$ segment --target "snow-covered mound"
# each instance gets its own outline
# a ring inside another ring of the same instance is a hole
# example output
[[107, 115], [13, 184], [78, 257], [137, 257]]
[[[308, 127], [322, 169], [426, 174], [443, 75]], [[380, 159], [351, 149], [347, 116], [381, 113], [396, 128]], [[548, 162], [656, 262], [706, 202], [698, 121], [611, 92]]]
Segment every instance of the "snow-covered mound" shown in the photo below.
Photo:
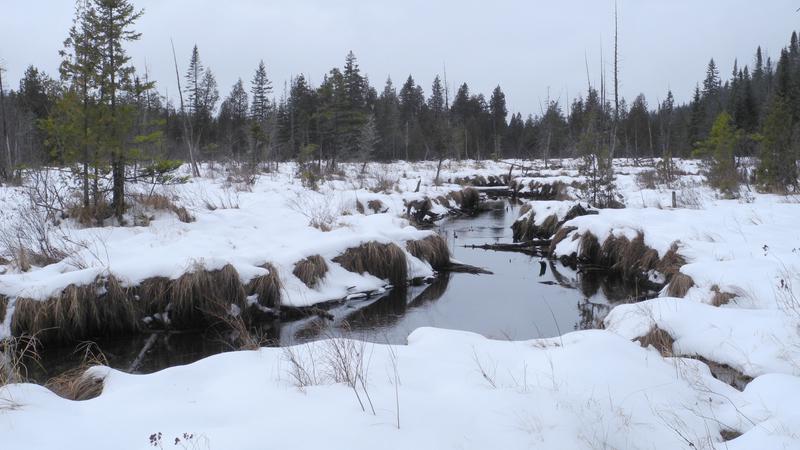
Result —
[[[0, 395], [19, 405], [0, 414], [0, 427], [4, 448], [147, 449], [151, 438], [171, 449], [176, 437], [188, 448], [214, 449], [311, 448], [395, 448], [400, 449], [645, 448], [666, 449], [695, 448], [788, 448], [796, 443], [794, 433], [800, 421], [793, 404], [800, 400], [798, 380], [779, 376], [753, 382], [743, 393], [713, 378], [704, 365], [692, 360], [662, 357], [608, 331], [575, 332], [553, 339], [522, 342], [492, 341], [470, 333], [420, 328], [409, 337], [409, 345], [394, 347], [343, 340], [320, 341], [297, 347], [221, 354], [187, 366], [175, 367], [150, 375], [129, 375], [106, 368], [92, 368], [93, 375], [106, 378], [101, 396], [82, 402], [64, 400], [42, 387], [28, 384], [10, 385]], [[737, 439], [723, 444], [721, 431], [745, 433]], [[46, 434], [40, 431], [44, 423], [50, 428]]]

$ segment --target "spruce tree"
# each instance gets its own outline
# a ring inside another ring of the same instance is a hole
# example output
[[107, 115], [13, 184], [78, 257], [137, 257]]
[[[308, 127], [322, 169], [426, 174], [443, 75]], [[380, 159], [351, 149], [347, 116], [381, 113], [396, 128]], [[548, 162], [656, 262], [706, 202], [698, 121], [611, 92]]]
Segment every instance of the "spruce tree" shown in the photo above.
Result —
[[507, 125], [506, 119], [508, 111], [507, 111], [505, 95], [499, 85], [493, 91], [490, 99], [489, 106], [491, 116], [492, 130], [494, 145], [494, 157], [498, 158], [502, 157], [502, 138], [505, 133]]
[[266, 67], [263, 60], [259, 63], [251, 83], [251, 117], [255, 123], [262, 123], [266, 122], [270, 109], [270, 103], [269, 96], [272, 91], [272, 84], [267, 76]]
[[780, 95], [776, 95], [772, 101], [765, 117], [762, 133], [759, 170], [758, 174], [760, 183], [768, 189], [775, 191], [783, 191], [788, 187], [797, 187], [798, 176], [797, 163], [798, 156], [797, 145], [793, 140], [793, 123], [790, 109], [785, 99]]
[[199, 55], [199, 51], [196, 43], [193, 48], [186, 74], [185, 75], [186, 84], [185, 88], [188, 104], [188, 112], [191, 117], [196, 117], [201, 108], [201, 103], [203, 95], [201, 91], [201, 86], [204, 74], [204, 68]]
[[[78, 1], [76, 6], [74, 19], [67, 38], [64, 42], [64, 49], [59, 52], [62, 59], [60, 70], [62, 81], [68, 84], [71, 90], [79, 93], [81, 104], [79, 116], [72, 119], [80, 122], [81, 134], [77, 147], [81, 153], [77, 159], [81, 162], [82, 195], [83, 205], [87, 210], [90, 206], [90, 192], [89, 166], [92, 162], [90, 151], [91, 142], [90, 133], [90, 115], [96, 101], [97, 73], [100, 55], [94, 43], [94, 37], [95, 31], [91, 29], [90, 14], [91, 5], [86, 1]], [[95, 189], [95, 205], [97, 202], [97, 193]]]
[[734, 127], [732, 117], [726, 112], [722, 112], [717, 117], [707, 139], [702, 141], [695, 152], [696, 156], [704, 157], [709, 163], [709, 173], [708, 178], [710, 184], [729, 196], [735, 196], [738, 192], [739, 181], [735, 161], [735, 151], [740, 139], [740, 135]]
[[119, 104], [120, 95], [131, 88], [131, 76], [134, 69], [128, 65], [130, 58], [125, 51], [124, 44], [138, 40], [141, 35], [132, 28], [135, 23], [142, 15], [143, 11], [135, 9], [129, 0], [92, 0], [90, 12], [87, 19], [94, 34], [94, 43], [100, 54], [98, 67], [99, 81], [99, 88], [103, 92], [102, 101], [108, 112], [104, 117], [102, 144], [110, 151], [112, 171], [112, 207], [115, 215], [120, 223], [125, 210], [125, 168], [126, 164], [125, 149], [127, 136], [131, 123], [131, 113]]

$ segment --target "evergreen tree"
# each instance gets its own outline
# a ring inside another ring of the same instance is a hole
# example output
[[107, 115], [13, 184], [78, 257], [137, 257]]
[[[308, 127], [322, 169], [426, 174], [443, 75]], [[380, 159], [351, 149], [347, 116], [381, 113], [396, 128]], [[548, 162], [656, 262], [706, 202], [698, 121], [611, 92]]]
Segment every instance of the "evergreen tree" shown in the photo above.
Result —
[[131, 76], [134, 68], [128, 65], [130, 58], [123, 47], [125, 43], [138, 40], [142, 36], [131, 28], [144, 12], [136, 10], [129, 0], [92, 0], [87, 19], [94, 34], [94, 43], [99, 53], [98, 73], [99, 77], [99, 87], [102, 93], [102, 103], [109, 113], [104, 116], [102, 145], [110, 151], [112, 171], [112, 207], [117, 218], [121, 223], [125, 208], [125, 169], [126, 163], [125, 148], [131, 124], [130, 110], [119, 105], [120, 94], [131, 89]]
[[420, 143], [419, 134], [419, 117], [425, 103], [424, 96], [420, 87], [416, 85], [413, 78], [410, 75], [399, 92], [400, 112], [400, 117], [403, 136], [405, 159], [409, 159], [414, 155], [418, 154], [418, 147]]
[[726, 111], [718, 115], [710, 132], [708, 138], [701, 142], [696, 151], [696, 155], [706, 158], [709, 162], [709, 183], [727, 195], [734, 196], [738, 193], [739, 184], [735, 161], [735, 151], [740, 139], [740, 135], [734, 128], [732, 118]]
[[721, 81], [719, 75], [719, 71], [713, 58], [709, 62], [707, 68], [706, 77], [703, 83], [703, 96], [705, 97], [712, 98], [719, 94], [719, 92], [721, 85]]
[[194, 45], [185, 77], [186, 85], [185, 89], [188, 103], [188, 112], [192, 117], [196, 116], [201, 108], [200, 104], [203, 96], [201, 86], [204, 73], [204, 68], [200, 59], [198, 47]]
[[398, 96], [395, 88], [392, 82], [391, 78], [387, 78], [384, 88], [377, 101], [376, 108], [376, 121], [382, 144], [380, 148], [384, 152], [378, 155], [383, 159], [396, 159], [401, 140], [400, 113], [400, 106]]
[[766, 188], [777, 191], [781, 191], [790, 186], [796, 188], [798, 175], [797, 162], [798, 156], [797, 143], [793, 136], [794, 127], [789, 105], [782, 96], [777, 95], [771, 103], [766, 115], [763, 125], [758, 178], [761, 184]]
[[706, 113], [704, 105], [702, 101], [700, 87], [696, 86], [690, 107], [690, 113], [688, 127], [688, 148], [694, 148], [703, 138], [703, 127], [705, 120]]
[[342, 74], [343, 91], [342, 102], [339, 112], [339, 135], [343, 146], [349, 151], [355, 150], [359, 145], [358, 141], [368, 117], [366, 107], [366, 81], [361, 75], [357, 60], [352, 50], [347, 56]]
[[241, 77], [233, 86], [229, 94], [220, 106], [219, 121], [219, 126], [226, 146], [231, 152], [235, 159], [240, 159], [247, 147], [247, 130], [246, 128], [249, 109], [248, 96], [243, 84]]
[[251, 117], [255, 123], [266, 123], [270, 109], [270, 103], [269, 96], [272, 91], [272, 84], [267, 76], [266, 67], [262, 59], [259, 64], [251, 83]]
[[376, 148], [379, 142], [379, 138], [376, 123], [375, 116], [370, 115], [362, 127], [357, 143], [358, 159], [362, 164], [361, 173], [363, 174], [369, 161], [373, 159]]
[[505, 133], [507, 125], [506, 119], [508, 111], [507, 111], [505, 95], [499, 85], [493, 90], [493, 91], [489, 104], [489, 108], [491, 113], [492, 127], [492, 131], [494, 139], [494, 157], [498, 158], [502, 156], [502, 137]]

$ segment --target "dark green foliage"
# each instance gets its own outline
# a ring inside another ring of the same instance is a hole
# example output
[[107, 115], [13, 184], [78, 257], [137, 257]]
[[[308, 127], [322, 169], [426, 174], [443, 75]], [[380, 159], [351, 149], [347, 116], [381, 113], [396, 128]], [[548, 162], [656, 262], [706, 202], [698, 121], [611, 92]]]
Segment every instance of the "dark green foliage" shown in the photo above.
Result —
[[719, 189], [728, 196], [734, 196], [738, 193], [739, 179], [736, 168], [735, 155], [735, 150], [741, 139], [741, 133], [734, 128], [731, 115], [723, 111], [716, 119], [707, 139], [701, 142], [695, 151], [695, 155], [705, 158], [709, 163], [709, 173], [708, 178], [711, 185]]
[[791, 109], [782, 96], [777, 95], [768, 109], [763, 128], [760, 153], [760, 162], [758, 174], [759, 181], [765, 188], [776, 191], [781, 191], [789, 187], [797, 188], [798, 175], [797, 160], [798, 156], [797, 145], [793, 132], [795, 128], [792, 120]]

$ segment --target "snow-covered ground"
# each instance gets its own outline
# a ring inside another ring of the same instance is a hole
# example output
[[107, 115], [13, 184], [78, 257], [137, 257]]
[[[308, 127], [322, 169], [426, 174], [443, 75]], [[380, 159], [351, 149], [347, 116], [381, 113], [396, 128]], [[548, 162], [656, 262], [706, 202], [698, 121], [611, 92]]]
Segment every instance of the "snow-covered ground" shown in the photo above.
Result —
[[[163, 448], [173, 448], [176, 436], [186, 448], [346, 447], [351, 448], [686, 448], [767, 449], [800, 448], [800, 278], [800, 202], [793, 198], [749, 192], [741, 200], [724, 200], [704, 184], [698, 161], [680, 161], [680, 178], [669, 186], [644, 182], [647, 169], [618, 160], [616, 185], [627, 208], [574, 218], [563, 225], [573, 231], [554, 248], [556, 257], [578, 252], [582, 236], [591, 232], [601, 244], [611, 236], [643, 237], [645, 244], [663, 256], [675, 245], [688, 263], [679, 269], [695, 283], [683, 299], [663, 297], [615, 307], [605, 320], [605, 329], [569, 333], [557, 338], [520, 342], [494, 341], [469, 333], [431, 329], [415, 330], [406, 346], [390, 346], [343, 340], [325, 340], [291, 348], [228, 353], [149, 375], [129, 375], [99, 366], [90, 373], [105, 380], [101, 396], [80, 403], [62, 399], [44, 388], [26, 383], [0, 389], [0, 442], [12, 448], [151, 448], [150, 436], [160, 432]], [[197, 220], [186, 225], [167, 213], [146, 226], [91, 230], [62, 225], [80, 238], [102, 237], [103, 256], [77, 266], [64, 262], [26, 272], [0, 274], [0, 293], [12, 297], [22, 295], [44, 298], [69, 283], [93, 279], [101, 271], [111, 271], [131, 283], [156, 275], [177, 277], [198, 261], [210, 268], [232, 263], [243, 277], [258, 275], [262, 263], [273, 262], [290, 292], [286, 301], [301, 305], [344, 294], [349, 286], [379, 287], [385, 281], [332, 268], [322, 286], [312, 290], [290, 275], [294, 262], [317, 253], [329, 260], [345, 249], [366, 241], [398, 242], [427, 236], [400, 219], [406, 201], [443, 196], [461, 187], [445, 181], [507, 174], [510, 167], [502, 162], [446, 162], [435, 187], [436, 163], [372, 165], [366, 182], [352, 175], [322, 184], [318, 193], [301, 187], [288, 163], [276, 174], [262, 176], [251, 192], [233, 192], [218, 175], [173, 188], [179, 203], [189, 206]], [[577, 161], [562, 161], [547, 170], [538, 162], [524, 175], [515, 169], [516, 181], [524, 186], [564, 182], [570, 196], [580, 195]], [[702, 359], [754, 378], [742, 392], [716, 379]], [[633, 340], [658, 328], [675, 341], [666, 356]], [[574, 200], [534, 202], [531, 209], [539, 224], [548, 213], [564, 217]], [[4, 227], [19, 197], [3, 189]], [[357, 203], [378, 199], [384, 213], [360, 212]], [[308, 225], [317, 216], [328, 219], [334, 230], [325, 233]], [[412, 273], [430, 273], [430, 265], [410, 257]], [[206, 209], [207, 202], [239, 204], [239, 208]], [[392, 186], [389, 193], [374, 193], [369, 184], [387, 184]]]
[[[756, 380], [742, 393], [713, 378], [705, 366], [693, 360], [661, 357], [656, 351], [644, 349], [606, 330], [577, 332], [555, 339], [521, 342], [492, 341], [474, 334], [425, 328], [411, 334], [408, 345], [393, 347], [349, 341], [321, 341], [288, 349], [269, 348], [218, 355], [188, 366], [174, 367], [148, 376], [130, 375], [104, 368], [94, 368], [93, 373], [106, 378], [102, 396], [82, 402], [64, 400], [42, 387], [29, 384], [9, 386], [3, 395], [14, 402], [13, 408], [0, 414], [4, 449], [66, 448], [99, 449], [150, 449], [149, 435], [161, 433], [164, 448], [173, 448], [176, 436], [190, 448], [211, 449], [315, 448], [397, 449], [488, 448], [687, 448], [691, 442], [695, 448], [792, 448], [800, 418], [789, 394], [800, 389], [797, 378], [772, 374]], [[726, 445], [720, 442], [720, 431], [729, 427], [749, 432]], [[343, 367], [351, 371], [355, 387], [334, 380]], [[193, 434], [192, 442], [186, 444], [183, 433]]]

